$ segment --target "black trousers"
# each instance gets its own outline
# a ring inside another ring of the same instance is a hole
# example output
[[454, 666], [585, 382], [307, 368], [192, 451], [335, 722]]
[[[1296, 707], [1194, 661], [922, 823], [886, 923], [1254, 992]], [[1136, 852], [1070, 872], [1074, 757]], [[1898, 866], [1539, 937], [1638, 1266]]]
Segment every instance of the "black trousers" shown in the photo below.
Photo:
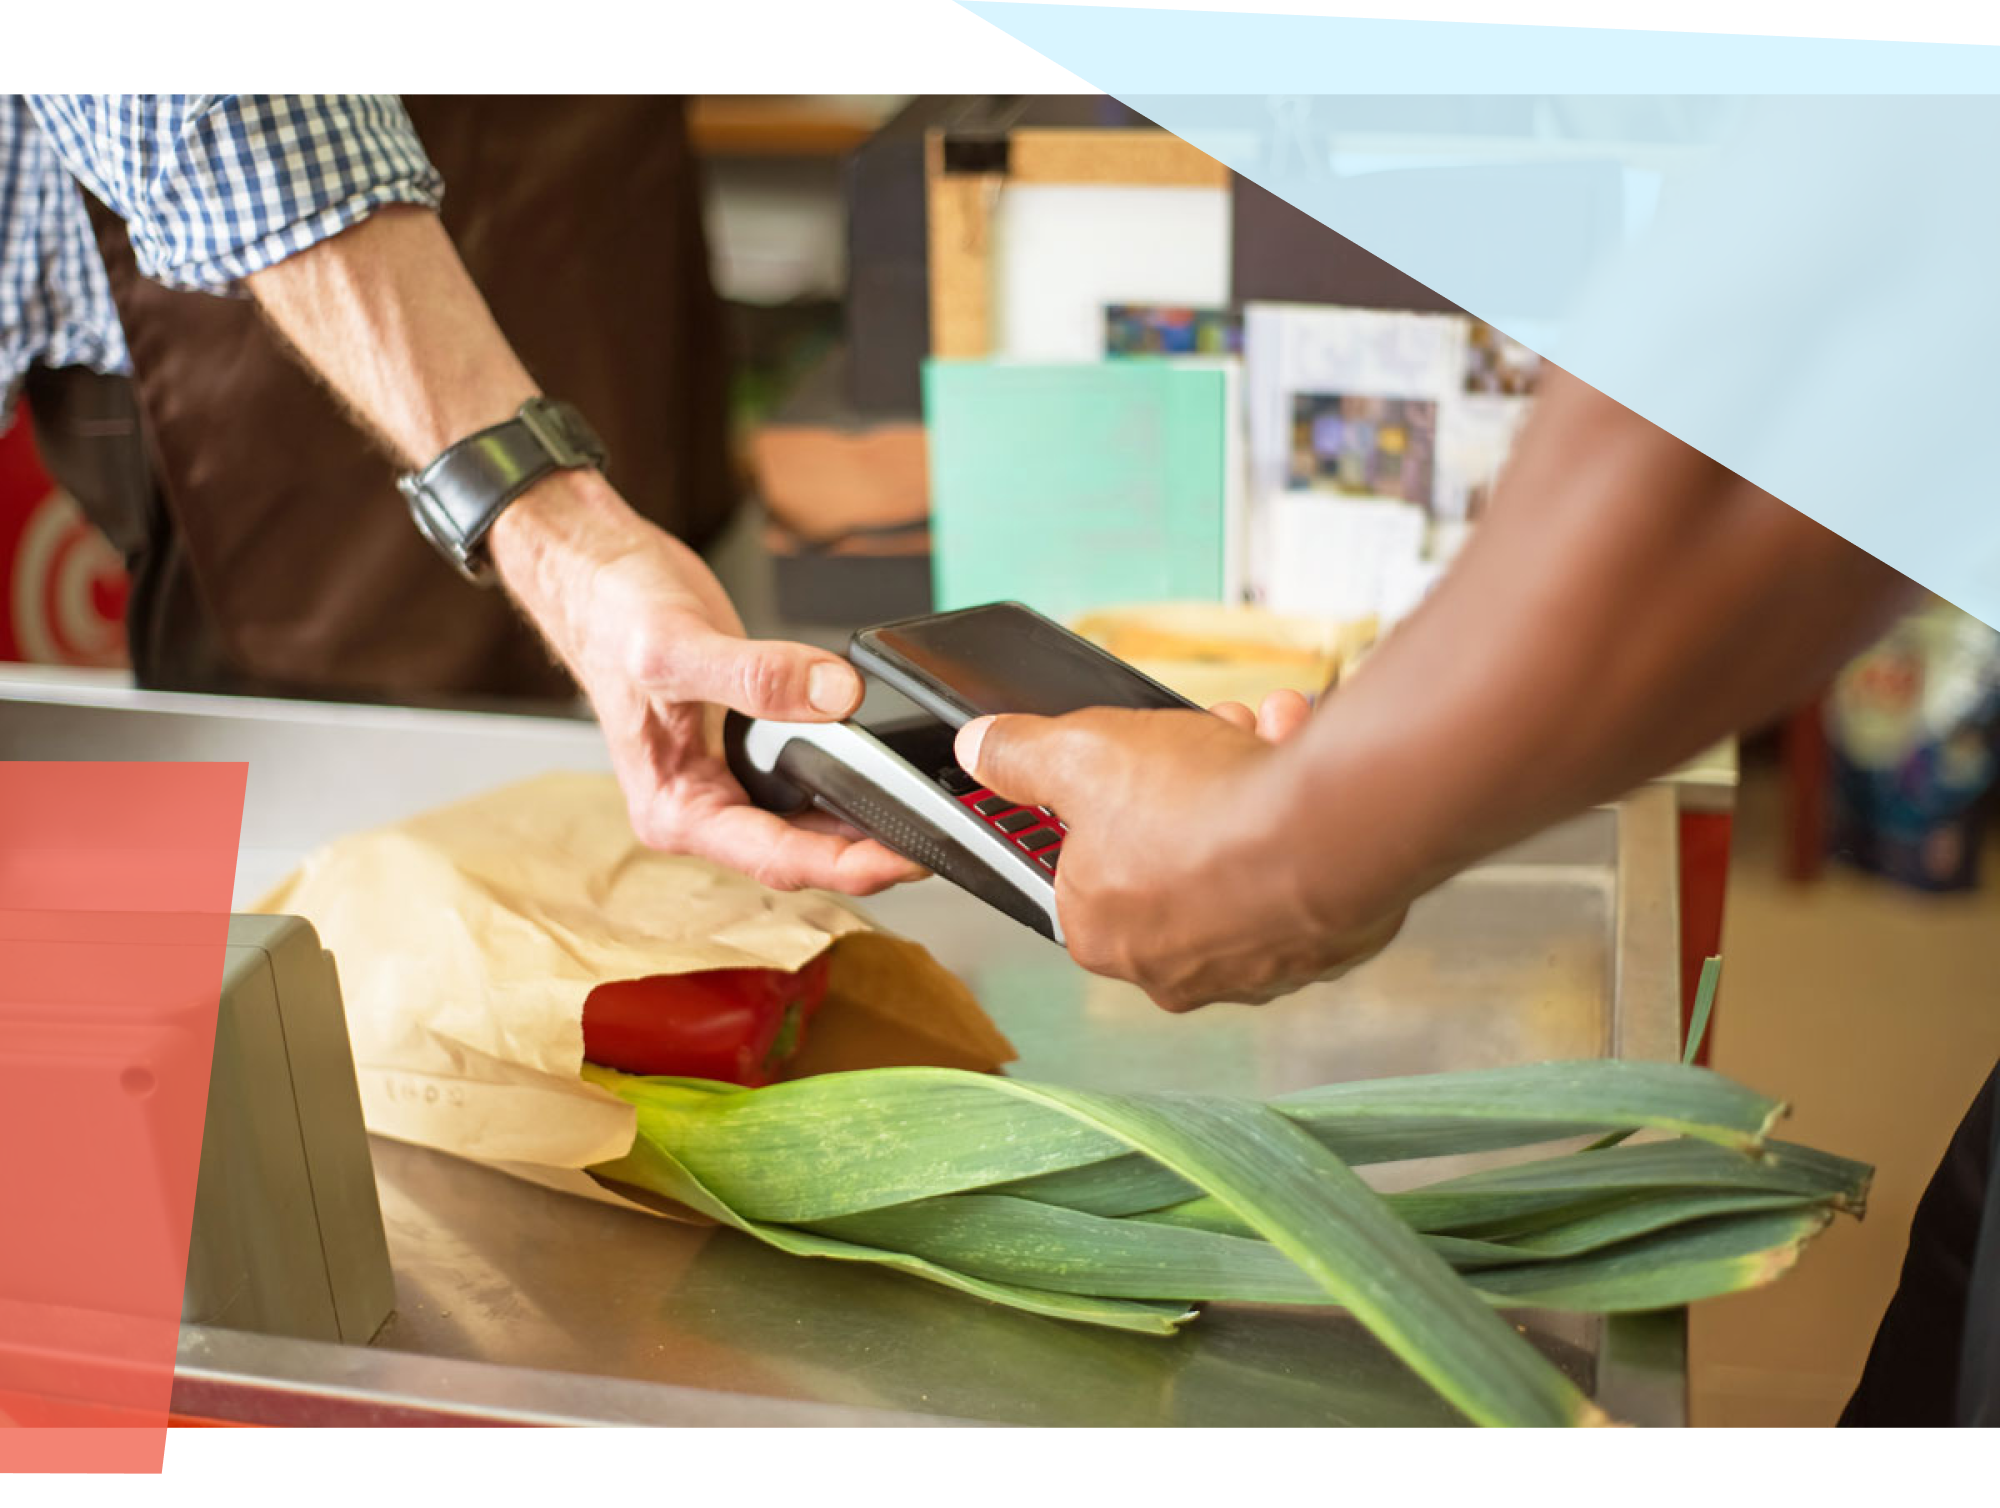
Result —
[[126, 621], [128, 648], [137, 684], [152, 689], [249, 694], [261, 690], [231, 666], [196, 585], [158, 484], [136, 395], [129, 378], [102, 375], [80, 367], [34, 368], [28, 374], [23, 389], [32, 417], [37, 451], [52, 478], [75, 498], [84, 515], [104, 533], [123, 558], [131, 582]]
[[1955, 1135], [1914, 1216], [1899, 1285], [1885, 1313], [1860, 1380], [1840, 1422], [1848, 1426], [2000, 1426], [2000, 1120], [1995, 1104], [2000, 1067], [1995, 1068]]
[[137, 685], [148, 689], [242, 695], [283, 696], [297, 692], [243, 673], [230, 658], [199, 589], [161, 490], [136, 393], [129, 378], [99, 374], [81, 367], [32, 367], [23, 388], [32, 417], [36, 447], [47, 471], [121, 554], [130, 580], [126, 622], [128, 651]]

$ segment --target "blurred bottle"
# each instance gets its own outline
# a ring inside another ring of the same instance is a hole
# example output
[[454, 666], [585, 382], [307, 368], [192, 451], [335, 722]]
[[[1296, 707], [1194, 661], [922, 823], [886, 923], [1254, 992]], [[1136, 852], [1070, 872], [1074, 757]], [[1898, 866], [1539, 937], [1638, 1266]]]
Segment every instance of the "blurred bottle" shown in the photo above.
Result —
[[1827, 699], [1825, 713], [1831, 765], [1830, 852], [1864, 870], [1928, 891], [1968, 890], [1978, 886], [1982, 801], [1996, 773], [1995, 721], [2000, 719], [2000, 633], [1946, 603], [1935, 601], [1901, 621], [1885, 638], [1842, 670]]

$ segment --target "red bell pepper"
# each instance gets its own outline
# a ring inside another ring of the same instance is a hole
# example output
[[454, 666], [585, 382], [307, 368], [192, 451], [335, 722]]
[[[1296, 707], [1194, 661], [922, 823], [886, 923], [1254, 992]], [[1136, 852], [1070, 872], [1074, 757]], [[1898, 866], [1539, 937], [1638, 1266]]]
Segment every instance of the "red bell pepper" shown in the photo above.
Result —
[[632, 1074], [702, 1078], [758, 1087], [776, 1080], [804, 1043], [807, 1024], [825, 999], [830, 965], [824, 953], [798, 972], [752, 968], [712, 970], [604, 984], [590, 991], [583, 1010], [585, 1057], [591, 1062]]

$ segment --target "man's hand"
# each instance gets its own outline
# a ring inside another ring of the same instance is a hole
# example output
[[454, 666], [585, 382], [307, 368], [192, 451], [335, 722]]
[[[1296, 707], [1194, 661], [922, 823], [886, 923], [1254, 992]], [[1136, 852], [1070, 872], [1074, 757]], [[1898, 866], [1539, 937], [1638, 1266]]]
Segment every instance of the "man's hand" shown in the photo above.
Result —
[[1057, 876], [1057, 904], [1071, 955], [1087, 969], [1137, 983], [1164, 1009], [1182, 1011], [1220, 1000], [1260, 1003], [1355, 966], [1387, 945], [1401, 925], [1403, 908], [1357, 920], [1316, 915], [1304, 874], [1316, 856], [1292, 839], [1284, 779], [1272, 746], [1302, 728], [1311, 710], [1296, 693], [1277, 693], [1255, 715], [1232, 703], [1204, 713], [1099, 709], [1052, 719], [1022, 716], [979, 719], [961, 730], [956, 748], [959, 763], [984, 784], [1013, 800], [1054, 809], [1069, 827]]
[[[720, 708], [785, 720], [836, 720], [861, 701], [860, 680], [844, 660], [800, 644], [749, 641], [721, 586], [696, 554], [634, 512], [596, 473], [570, 472], [545, 479], [505, 509], [488, 537], [495, 564], [508, 589], [577, 679], [599, 717], [638, 837], [651, 846], [708, 857], [780, 888], [821, 887], [864, 895], [922, 874], [915, 865], [829, 821], [812, 816], [792, 824], [750, 806], [719, 756]], [[406, 465], [424, 466], [448, 444], [509, 417], [537, 388], [500, 332], [434, 213], [393, 205], [247, 279], [251, 293], [302, 357]]]
[[501, 515], [490, 539], [496, 568], [584, 689], [598, 715], [638, 838], [652, 847], [708, 857], [782, 890], [814, 886], [862, 896], [923, 875], [919, 867], [817, 813], [792, 823], [751, 806], [719, 755], [721, 709], [788, 721], [832, 721], [852, 713], [863, 697], [858, 673], [839, 656], [796, 643], [749, 640], [719, 583], [693, 550], [631, 512], [595, 474], [574, 474], [537, 486]]

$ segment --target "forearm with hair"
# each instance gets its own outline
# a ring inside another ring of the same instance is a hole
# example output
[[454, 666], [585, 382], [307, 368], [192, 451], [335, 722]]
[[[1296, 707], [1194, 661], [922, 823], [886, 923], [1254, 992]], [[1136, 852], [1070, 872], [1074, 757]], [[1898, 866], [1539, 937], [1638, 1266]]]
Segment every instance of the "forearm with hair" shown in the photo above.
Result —
[[[248, 289], [279, 332], [312, 370], [404, 467], [423, 466], [452, 443], [510, 417], [538, 388], [495, 321], [435, 212], [391, 205], [351, 228], [249, 277]], [[503, 512], [489, 537], [494, 559], [509, 588], [563, 653], [574, 626], [559, 620], [575, 610], [577, 575], [630, 548], [649, 529], [596, 473], [570, 472], [547, 478]]]
[[505, 419], [538, 389], [498, 327], [435, 213], [416, 207], [390, 206], [354, 227], [249, 277], [248, 290], [294, 349], [404, 465], [420, 465], [464, 435]]

